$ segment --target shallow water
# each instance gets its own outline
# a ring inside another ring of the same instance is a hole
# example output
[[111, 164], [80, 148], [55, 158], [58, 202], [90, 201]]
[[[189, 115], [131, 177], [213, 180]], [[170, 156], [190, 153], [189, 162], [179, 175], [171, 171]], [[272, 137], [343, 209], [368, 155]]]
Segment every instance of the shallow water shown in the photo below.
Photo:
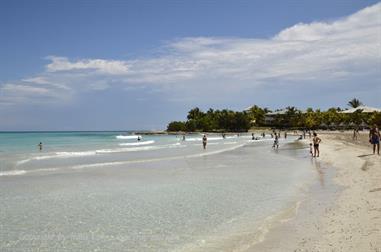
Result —
[[[33, 251], [76, 251], [80, 250], [89, 251], [220, 251], [227, 247], [236, 248], [243, 247], [255, 237], [264, 232], [263, 225], [270, 218], [293, 206], [302, 196], [302, 188], [308, 184], [313, 173], [306, 148], [290, 139], [281, 141], [280, 150], [271, 150], [272, 140], [268, 138], [252, 142], [249, 136], [234, 137], [223, 139], [218, 136], [210, 136], [207, 151], [203, 150], [199, 141], [200, 136], [188, 136], [185, 142], [174, 136], [144, 136], [140, 142], [152, 141], [138, 146], [154, 148], [117, 151], [121, 143], [138, 143], [133, 140], [116, 138], [120, 133], [101, 135], [105, 142], [93, 140], [93, 144], [79, 146], [67, 140], [68, 145], [52, 145], [40, 152], [27, 153], [28, 147], [3, 156], [8, 166], [2, 169], [3, 174], [0, 178], [0, 196], [2, 204], [0, 249], [12, 251], [29, 249]], [[127, 145], [127, 149], [137, 147], [133, 145]], [[107, 152], [96, 152], [96, 150], [111, 150]], [[18, 171], [25, 171], [15, 176]]]

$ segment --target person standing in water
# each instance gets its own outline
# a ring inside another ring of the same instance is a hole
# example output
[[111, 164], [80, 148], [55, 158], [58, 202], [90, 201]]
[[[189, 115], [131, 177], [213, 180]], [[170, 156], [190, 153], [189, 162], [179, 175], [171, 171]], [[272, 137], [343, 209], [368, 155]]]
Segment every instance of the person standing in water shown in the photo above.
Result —
[[320, 154], [319, 145], [321, 141], [321, 139], [316, 135], [318, 134], [314, 132], [313, 135], [313, 139], [312, 139], [313, 141], [314, 153], [313, 157], [319, 157]]
[[379, 153], [380, 147], [380, 138], [381, 138], [379, 129], [378, 129], [376, 124], [375, 123], [369, 133], [369, 141], [373, 146], [373, 154], [375, 154], [376, 148], [377, 145], [377, 154], [380, 155], [380, 151]]
[[41, 141], [38, 145], [40, 151], [42, 151], [43, 145]]
[[202, 140], [204, 150], [205, 149], [206, 149], [207, 142], [207, 138], [206, 134], [204, 134]]
[[275, 133], [275, 139], [273, 145], [273, 149], [276, 149], [274, 148], [278, 149], [279, 147], [279, 142], [278, 137]]

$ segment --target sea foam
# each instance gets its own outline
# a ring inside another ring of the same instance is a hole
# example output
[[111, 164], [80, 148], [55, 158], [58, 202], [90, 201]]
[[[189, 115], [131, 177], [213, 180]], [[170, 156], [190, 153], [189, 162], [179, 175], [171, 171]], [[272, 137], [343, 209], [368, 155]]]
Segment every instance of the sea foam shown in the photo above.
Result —
[[150, 140], [148, 141], [137, 142], [129, 143], [121, 143], [118, 145], [123, 146], [134, 146], [147, 145], [155, 143], [155, 141], [154, 140]]
[[138, 135], [120, 135], [116, 136], [116, 139], [119, 139], [128, 140], [142, 138], [142, 136]]

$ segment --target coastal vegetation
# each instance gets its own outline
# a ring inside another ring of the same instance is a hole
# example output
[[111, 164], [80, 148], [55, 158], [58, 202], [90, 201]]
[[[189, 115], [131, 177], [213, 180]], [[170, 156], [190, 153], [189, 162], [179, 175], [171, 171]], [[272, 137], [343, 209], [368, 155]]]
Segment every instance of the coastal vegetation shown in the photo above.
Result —
[[187, 121], [183, 122], [179, 121], [170, 122], [167, 128], [168, 131], [227, 131], [236, 132], [247, 131], [251, 126], [251, 119], [250, 115], [246, 111], [240, 112], [225, 109], [223, 110], [216, 110], [210, 109], [206, 112], [201, 111], [200, 109], [196, 107], [188, 112]]
[[[186, 121], [174, 121], [169, 123], [167, 127], [167, 131], [178, 132], [176, 131], [189, 132], [199, 131], [208, 132], [222, 132], [226, 131], [233, 132], [245, 132], [254, 127], [263, 127], [292, 129], [344, 129], [363, 128], [374, 124], [381, 125], [381, 112], [364, 113], [361, 108], [352, 113], [342, 113], [346, 110], [339, 108], [330, 108], [324, 111], [317, 109], [309, 108], [303, 111], [295, 107], [288, 107], [282, 110], [276, 110], [273, 112], [267, 108], [262, 108], [256, 105], [242, 111], [234, 111], [226, 109], [220, 110], [209, 109], [208, 111], [204, 112], [197, 107], [189, 110]], [[348, 103], [351, 107], [356, 108], [362, 105], [362, 102], [355, 98]]]

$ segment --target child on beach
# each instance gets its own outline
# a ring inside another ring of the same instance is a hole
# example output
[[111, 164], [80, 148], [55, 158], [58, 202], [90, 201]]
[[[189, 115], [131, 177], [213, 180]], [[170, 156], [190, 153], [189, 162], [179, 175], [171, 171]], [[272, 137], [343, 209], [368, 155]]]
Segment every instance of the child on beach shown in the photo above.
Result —
[[312, 143], [309, 144], [310, 148], [310, 153], [312, 157], [313, 155]]
[[320, 153], [319, 149], [319, 145], [321, 141], [321, 139], [316, 135], [318, 134], [314, 132], [313, 135], [313, 139], [312, 139], [313, 141], [314, 153], [313, 157], [319, 157]]

